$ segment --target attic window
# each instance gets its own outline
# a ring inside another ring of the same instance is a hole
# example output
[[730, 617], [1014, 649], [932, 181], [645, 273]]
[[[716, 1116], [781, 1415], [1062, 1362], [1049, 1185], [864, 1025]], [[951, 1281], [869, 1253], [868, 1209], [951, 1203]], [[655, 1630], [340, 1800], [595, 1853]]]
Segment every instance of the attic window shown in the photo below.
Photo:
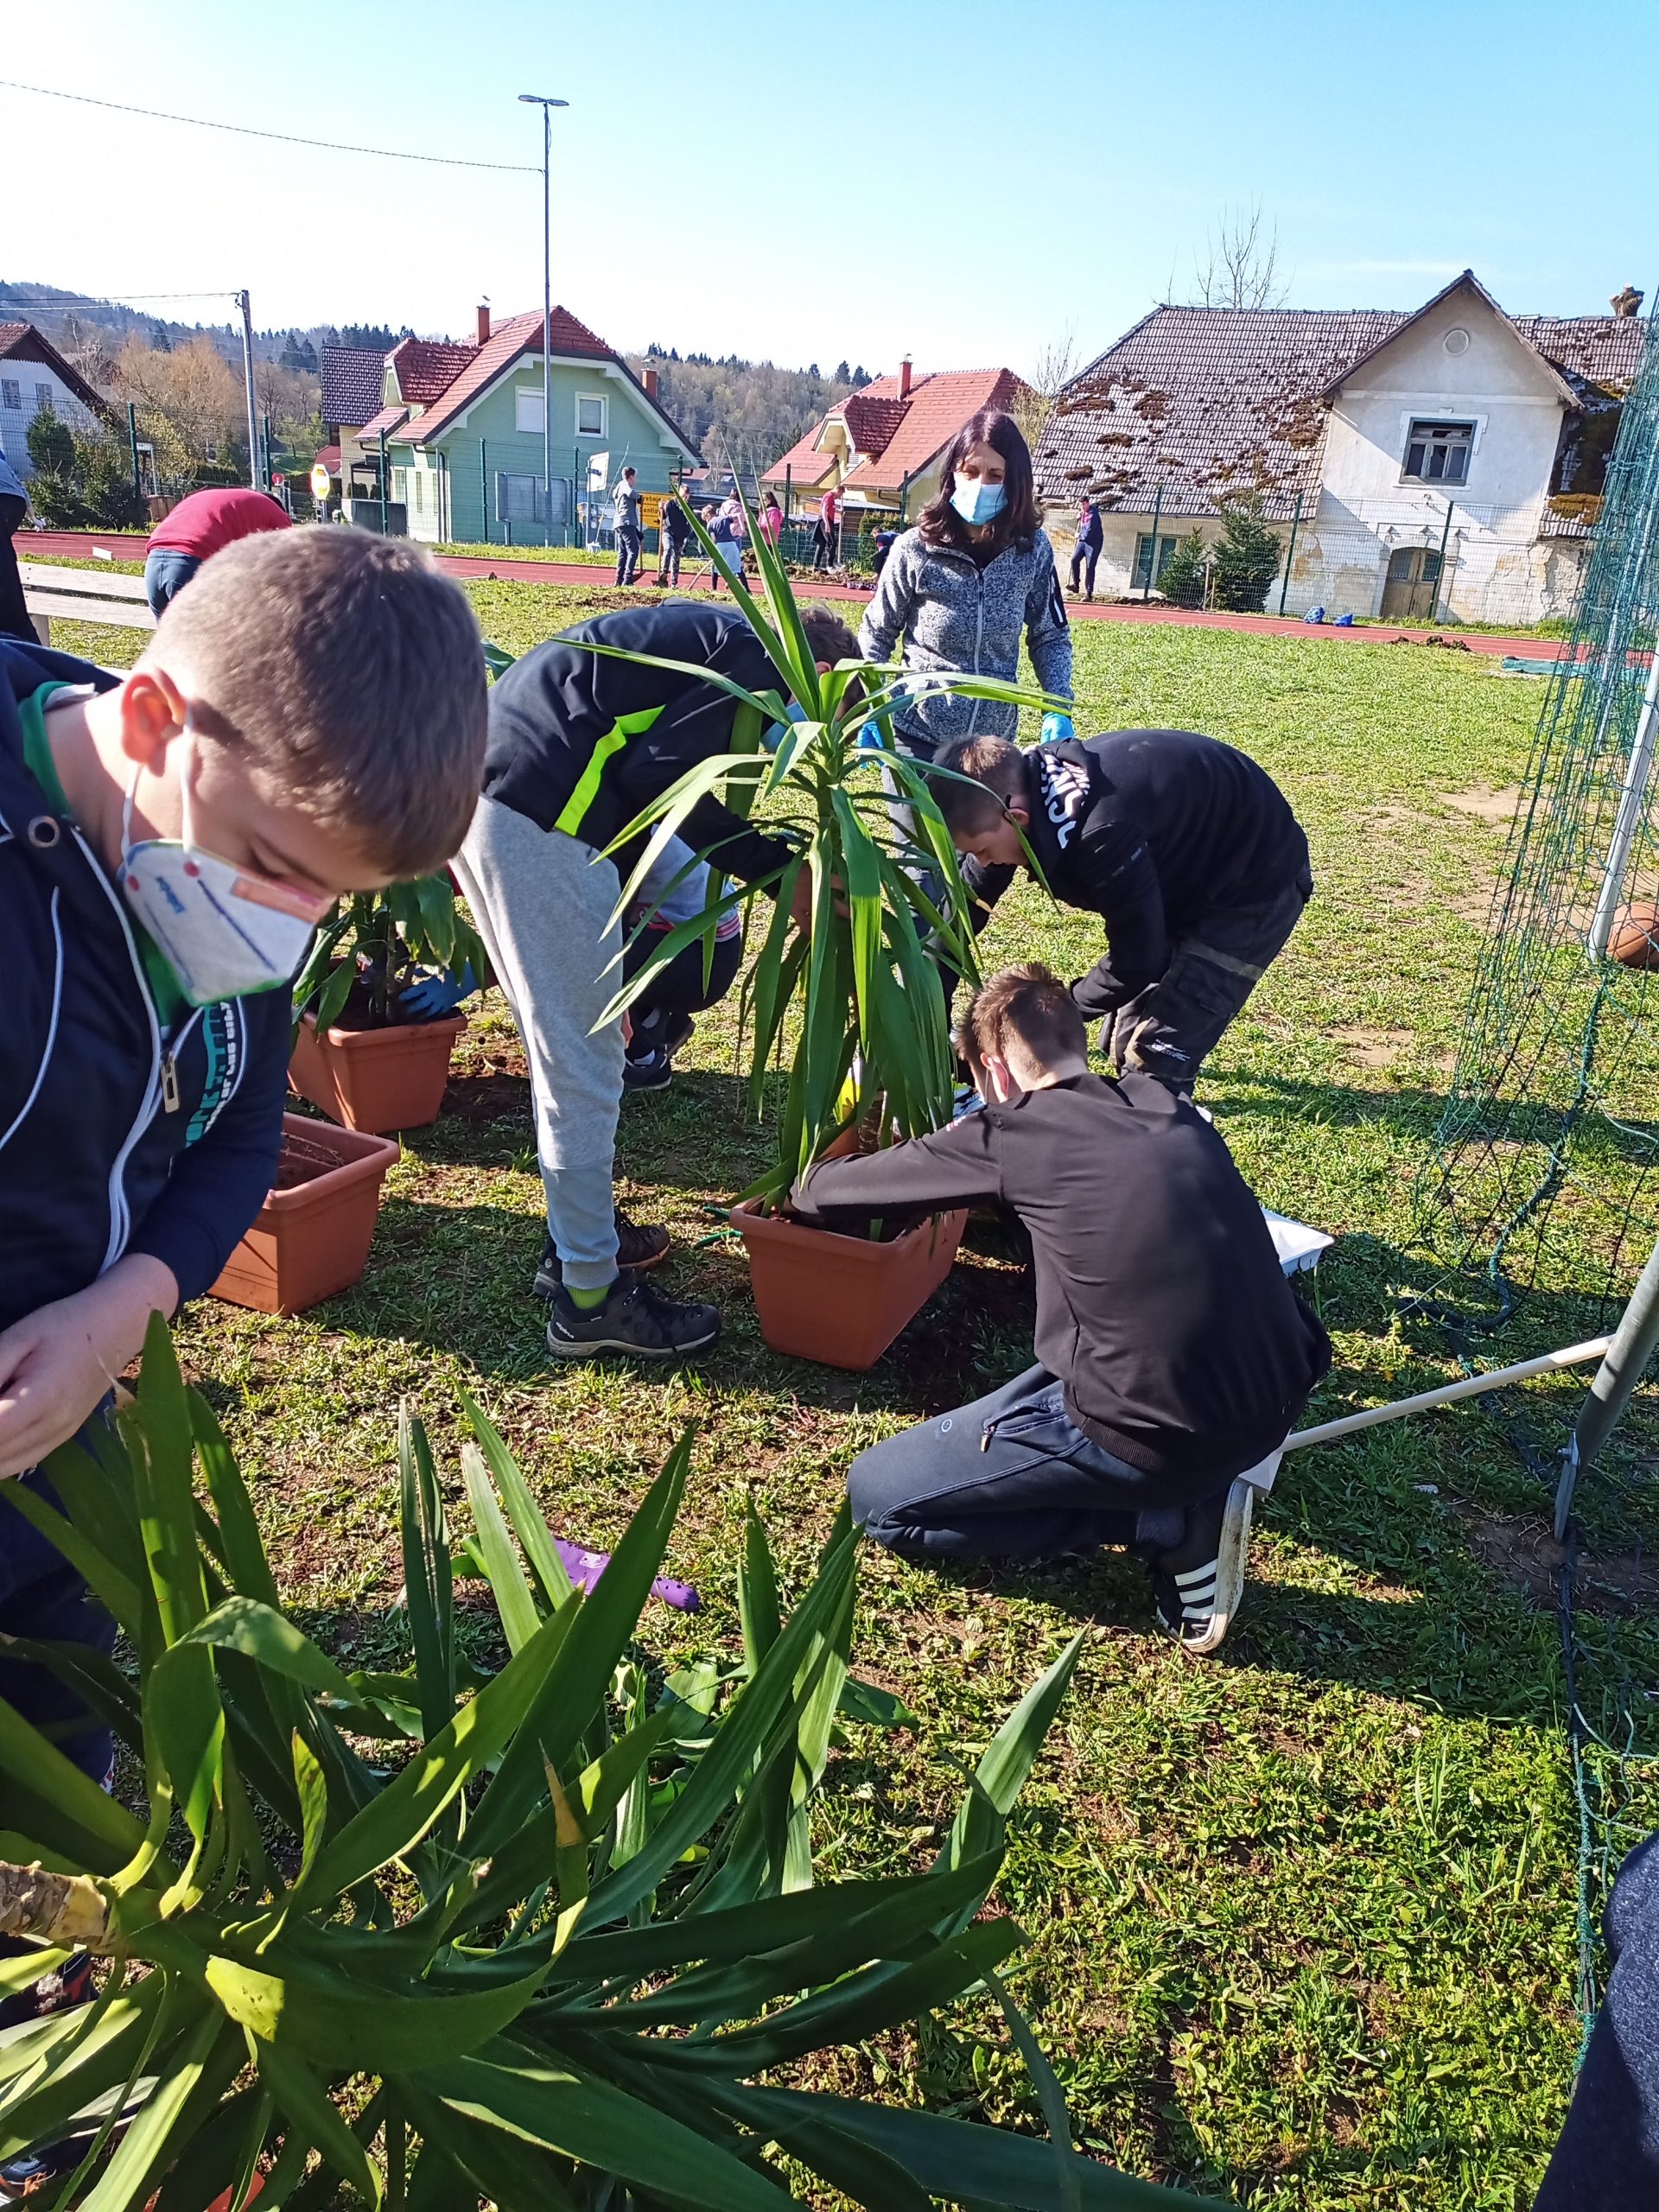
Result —
[[607, 434], [607, 400], [604, 395], [578, 394], [575, 400], [576, 421], [576, 435], [582, 437], [601, 437]]
[[1459, 485], [1466, 482], [1475, 426], [1471, 422], [1450, 422], [1418, 419], [1410, 423], [1402, 474], [1407, 480]]

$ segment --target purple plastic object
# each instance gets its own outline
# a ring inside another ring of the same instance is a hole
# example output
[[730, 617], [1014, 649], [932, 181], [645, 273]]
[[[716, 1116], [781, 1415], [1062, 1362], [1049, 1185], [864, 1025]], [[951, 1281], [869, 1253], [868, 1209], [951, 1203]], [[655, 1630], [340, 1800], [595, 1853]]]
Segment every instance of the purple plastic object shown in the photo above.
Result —
[[[556, 1538], [555, 1544], [573, 1585], [586, 1592], [591, 1591], [610, 1562], [611, 1554], [607, 1551], [595, 1551]], [[693, 1586], [665, 1577], [652, 1582], [652, 1594], [675, 1609], [689, 1612], [701, 1611], [700, 1595]]]

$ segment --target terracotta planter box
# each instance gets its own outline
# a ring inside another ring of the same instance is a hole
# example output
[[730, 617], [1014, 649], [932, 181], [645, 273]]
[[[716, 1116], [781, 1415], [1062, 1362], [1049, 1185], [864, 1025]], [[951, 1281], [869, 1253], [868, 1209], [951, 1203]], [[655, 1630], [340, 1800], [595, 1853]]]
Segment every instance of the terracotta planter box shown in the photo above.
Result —
[[278, 1181], [213, 1287], [213, 1295], [255, 1310], [287, 1316], [308, 1309], [359, 1281], [366, 1265], [385, 1173], [400, 1155], [400, 1146], [386, 1138], [289, 1115], [283, 1116], [283, 1147]]
[[730, 1217], [748, 1250], [755, 1301], [764, 1340], [775, 1351], [848, 1370], [862, 1370], [872, 1366], [939, 1286], [951, 1268], [968, 1217], [963, 1209], [918, 1224], [890, 1243], [836, 1234], [757, 1211], [751, 1201], [734, 1207]]
[[289, 1065], [289, 1080], [294, 1090], [346, 1128], [377, 1134], [428, 1125], [437, 1118], [443, 1099], [452, 1046], [467, 1026], [466, 1016], [460, 1014], [429, 1022], [368, 1029], [331, 1028], [319, 1035], [314, 1017], [306, 1014], [297, 1033]]

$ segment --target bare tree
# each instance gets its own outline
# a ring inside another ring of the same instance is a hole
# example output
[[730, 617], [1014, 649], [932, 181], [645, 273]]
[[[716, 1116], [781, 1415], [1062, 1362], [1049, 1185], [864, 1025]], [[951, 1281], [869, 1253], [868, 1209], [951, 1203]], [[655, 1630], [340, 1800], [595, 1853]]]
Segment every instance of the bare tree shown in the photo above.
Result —
[[1041, 440], [1058, 395], [1071, 378], [1077, 365], [1077, 328], [1073, 321], [1039, 348], [1029, 373], [1009, 410], [1036, 458], [1039, 454]]
[[1281, 307], [1288, 296], [1288, 283], [1279, 276], [1279, 247], [1276, 224], [1264, 232], [1262, 210], [1258, 201], [1246, 209], [1223, 211], [1215, 228], [1208, 234], [1206, 260], [1193, 262], [1198, 294], [1191, 304], [1214, 308], [1256, 308]]

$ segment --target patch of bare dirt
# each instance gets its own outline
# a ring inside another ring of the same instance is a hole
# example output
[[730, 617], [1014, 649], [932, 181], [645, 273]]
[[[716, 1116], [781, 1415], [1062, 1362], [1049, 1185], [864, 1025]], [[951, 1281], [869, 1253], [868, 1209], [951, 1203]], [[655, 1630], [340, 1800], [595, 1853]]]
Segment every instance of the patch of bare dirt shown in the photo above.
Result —
[[1414, 1033], [1406, 1027], [1371, 1028], [1361, 1024], [1337, 1025], [1327, 1033], [1358, 1065], [1382, 1071], [1393, 1066], [1410, 1048]]
[[[1491, 1516], [1465, 1503], [1447, 1500], [1448, 1508], [1464, 1525], [1473, 1549], [1510, 1587], [1538, 1608], [1553, 1607], [1557, 1601], [1559, 1570], [1565, 1556], [1548, 1522], [1541, 1517]], [[1650, 1611], [1659, 1605], [1659, 1558], [1642, 1553], [1611, 1555], [1580, 1552], [1574, 1586], [1577, 1600], [1587, 1611], [1621, 1615]]]
[[1497, 791], [1481, 785], [1464, 792], [1440, 791], [1436, 794], [1446, 805], [1498, 827], [1508, 827], [1523, 796], [1520, 786], [1509, 786]]

